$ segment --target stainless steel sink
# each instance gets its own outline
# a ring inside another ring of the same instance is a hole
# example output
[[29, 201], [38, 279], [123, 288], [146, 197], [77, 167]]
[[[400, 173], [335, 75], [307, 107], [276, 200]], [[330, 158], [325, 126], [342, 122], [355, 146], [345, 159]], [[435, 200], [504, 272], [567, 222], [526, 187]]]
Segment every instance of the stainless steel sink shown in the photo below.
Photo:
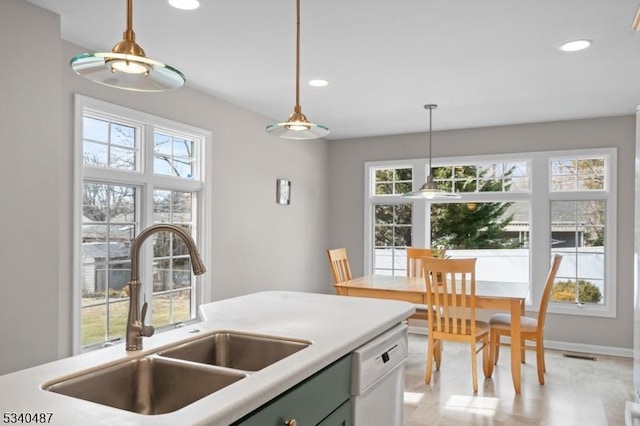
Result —
[[183, 343], [153, 354], [124, 361], [120, 363], [49, 383], [42, 386], [45, 390], [136, 413], [149, 415], [170, 413], [186, 406], [243, 378], [309, 346], [312, 342], [224, 331], [211, 334], [198, 339]]
[[153, 356], [148, 356], [129, 361], [46, 386], [45, 389], [57, 393], [137, 413], [151, 415], [173, 412], [231, 384], [247, 376], [244, 372], [223, 369], [160, 358]]
[[159, 353], [160, 356], [225, 367], [252, 372], [260, 370], [311, 345], [311, 342], [274, 337], [230, 332], [218, 332], [194, 341], [185, 343]]

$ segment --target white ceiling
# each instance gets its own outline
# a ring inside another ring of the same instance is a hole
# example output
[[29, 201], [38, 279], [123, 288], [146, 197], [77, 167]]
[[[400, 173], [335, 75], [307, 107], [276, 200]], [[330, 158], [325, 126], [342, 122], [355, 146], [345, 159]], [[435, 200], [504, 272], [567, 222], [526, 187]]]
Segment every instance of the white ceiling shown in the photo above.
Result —
[[[440, 104], [433, 116], [433, 131], [440, 130], [633, 114], [640, 101], [640, 34], [630, 29], [639, 1], [633, 0], [301, 0], [301, 105], [309, 120], [331, 128], [330, 139], [419, 132], [427, 130], [428, 116], [422, 106], [427, 103]], [[202, 6], [194, 11], [180, 11], [169, 6], [166, 0], [133, 0], [133, 29], [147, 56], [176, 67], [186, 75], [188, 85], [279, 121], [287, 119], [295, 103], [295, 0], [201, 0]], [[27, 0], [61, 15], [62, 38], [95, 51], [107, 51], [121, 39], [125, 24], [126, 0]], [[556, 48], [559, 43], [576, 38], [590, 38], [594, 45], [583, 52], [563, 53]], [[305, 84], [310, 78], [328, 78], [330, 86], [318, 89]]]

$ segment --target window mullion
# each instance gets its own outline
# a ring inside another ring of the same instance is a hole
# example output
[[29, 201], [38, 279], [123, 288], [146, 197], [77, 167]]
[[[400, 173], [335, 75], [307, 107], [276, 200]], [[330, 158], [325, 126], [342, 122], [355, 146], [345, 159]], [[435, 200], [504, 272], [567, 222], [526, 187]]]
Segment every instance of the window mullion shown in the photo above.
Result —
[[541, 299], [544, 284], [549, 266], [550, 237], [551, 232], [550, 215], [550, 205], [548, 200], [549, 188], [549, 164], [547, 159], [543, 157], [536, 157], [532, 159], [532, 173], [531, 183], [532, 187], [531, 200], [531, 206], [544, 206], [539, 208], [531, 209], [530, 254], [530, 304], [536, 311]]
[[[430, 242], [430, 224], [427, 215], [428, 211], [429, 211], [427, 203], [421, 200], [414, 200], [412, 208], [413, 209], [412, 224], [413, 230], [412, 234], [413, 246], [420, 247], [426, 247]], [[419, 189], [427, 180], [427, 173], [431, 173], [427, 169], [427, 165], [425, 160], [416, 160], [413, 164], [413, 190]]]
[[[144, 177], [144, 184], [141, 189], [140, 217], [141, 217], [139, 233], [144, 229], [153, 224], [153, 194], [154, 188], [153, 183], [153, 177], [154, 129], [152, 125], [146, 124], [141, 137], [141, 152], [140, 165], [142, 173]], [[140, 252], [141, 260], [139, 263], [142, 286], [141, 291], [143, 295], [143, 301], [149, 302], [149, 308], [147, 314], [146, 323], [151, 323], [153, 320], [153, 308], [152, 304], [153, 298], [153, 244], [154, 236], [151, 236], [144, 244]]]

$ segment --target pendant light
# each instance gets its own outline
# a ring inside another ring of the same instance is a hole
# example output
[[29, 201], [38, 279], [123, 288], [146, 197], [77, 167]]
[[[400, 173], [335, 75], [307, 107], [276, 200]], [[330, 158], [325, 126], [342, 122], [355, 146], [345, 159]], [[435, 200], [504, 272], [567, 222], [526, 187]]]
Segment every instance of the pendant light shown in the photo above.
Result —
[[296, 95], [294, 111], [289, 117], [286, 122], [275, 123], [266, 127], [266, 132], [284, 139], [314, 139], [321, 138], [329, 134], [329, 130], [327, 127], [309, 122], [306, 117], [302, 112], [299, 98], [300, 84], [300, 0], [296, 0], [297, 10], [296, 37]]
[[135, 34], [132, 28], [132, 0], [127, 0], [127, 18], [126, 29], [123, 34], [123, 39], [113, 47], [111, 52], [85, 53], [73, 57], [70, 62], [71, 67], [76, 73], [97, 83], [120, 89], [145, 92], [158, 92], [180, 88], [185, 83], [185, 76], [178, 70], [170, 66], [146, 57], [143, 48], [135, 42]]
[[427, 173], [427, 180], [419, 190], [414, 191], [403, 194], [402, 197], [424, 199], [453, 199], [460, 198], [459, 194], [452, 192], [442, 191], [437, 188], [431, 174], [431, 168], [432, 157], [431, 153], [432, 143], [432, 111], [437, 108], [437, 104], [428, 104], [423, 107], [429, 111], [429, 135], [428, 139], [429, 143], [429, 149]]

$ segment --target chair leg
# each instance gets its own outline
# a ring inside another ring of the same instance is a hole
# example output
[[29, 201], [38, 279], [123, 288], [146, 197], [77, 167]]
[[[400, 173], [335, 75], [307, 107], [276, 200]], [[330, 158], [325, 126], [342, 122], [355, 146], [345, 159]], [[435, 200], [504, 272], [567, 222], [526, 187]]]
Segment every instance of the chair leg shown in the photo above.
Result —
[[436, 371], [440, 371], [441, 360], [443, 345], [442, 340], [438, 340], [437, 342], [436, 340], [434, 351], [433, 358], [435, 362], [435, 367]]
[[[521, 363], [524, 364], [526, 363], [526, 351], [525, 346], [526, 344], [525, 339], [521, 339], [520, 345], [521, 357]], [[512, 349], [513, 351], [513, 347], [512, 345]]]
[[544, 347], [541, 339], [536, 341], [537, 368], [539, 384], [543, 385], [545, 384], [544, 377], [545, 370], [544, 351]]
[[483, 345], [482, 352], [483, 370], [485, 378], [490, 378], [492, 374], [492, 367], [491, 369], [492, 363], [491, 365], [493, 359], [491, 355], [490, 344], [490, 340], [489, 336], [485, 336], [485, 337], [482, 341]]
[[491, 332], [490, 342], [491, 340], [491, 358], [494, 365], [497, 365], [498, 360], [499, 356], [499, 352], [501, 339], [501, 335], [496, 331], [495, 330]]
[[477, 360], [476, 343], [474, 342], [470, 344], [471, 354], [472, 375], [472, 379], [473, 387], [474, 394], [477, 394], [478, 390], [477, 369]]
[[433, 338], [432, 338], [430, 333], [428, 340], [428, 345], [426, 365], [425, 380], [425, 384], [430, 384], [432, 373], [434, 353], [434, 348], [435, 342]]

